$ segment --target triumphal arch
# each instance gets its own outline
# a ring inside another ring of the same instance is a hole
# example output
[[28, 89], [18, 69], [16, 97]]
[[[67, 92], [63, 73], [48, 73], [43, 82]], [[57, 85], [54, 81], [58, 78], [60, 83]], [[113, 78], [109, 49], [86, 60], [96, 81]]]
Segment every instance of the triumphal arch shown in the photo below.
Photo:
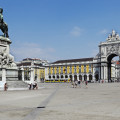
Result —
[[111, 34], [109, 34], [109, 35], [105, 42], [101, 42], [99, 45], [99, 52], [96, 56], [93, 61], [93, 73], [95, 77], [94, 78], [94, 79], [98, 79], [98, 81], [104, 80], [108, 82], [111, 82], [111, 71], [112, 59], [116, 56], [120, 56], [120, 38], [118, 34], [117, 34], [113, 29]]

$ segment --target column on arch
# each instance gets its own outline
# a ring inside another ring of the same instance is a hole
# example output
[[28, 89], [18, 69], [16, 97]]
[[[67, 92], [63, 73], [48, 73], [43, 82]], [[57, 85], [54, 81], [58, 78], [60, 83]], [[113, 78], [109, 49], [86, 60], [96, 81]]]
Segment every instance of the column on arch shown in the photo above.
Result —
[[108, 72], [107, 63], [104, 67], [104, 81], [106, 81], [107, 83], [108, 79]]
[[93, 69], [94, 71], [92, 74], [92, 78], [93, 82], [96, 82], [95, 75], [95, 68]]
[[101, 65], [101, 80], [104, 80], [104, 65]]

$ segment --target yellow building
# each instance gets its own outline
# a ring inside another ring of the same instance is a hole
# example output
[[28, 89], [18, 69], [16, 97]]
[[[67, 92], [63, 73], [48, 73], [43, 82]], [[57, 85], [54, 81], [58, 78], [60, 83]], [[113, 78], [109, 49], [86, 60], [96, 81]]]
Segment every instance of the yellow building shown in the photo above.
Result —
[[47, 61], [44, 61], [39, 59], [25, 58], [27, 59], [22, 59], [24, 60], [18, 63], [17, 62], [18, 69], [19, 67], [18, 74], [18, 79], [21, 80], [22, 80], [29, 83], [33, 83], [35, 81], [40, 82], [44, 82], [45, 78], [45, 69], [44, 65], [47, 64]]
[[65, 60], [60, 60], [52, 63], [46, 66], [45, 71], [46, 71], [45, 80], [47, 82], [70, 82], [70, 80], [79, 80], [77, 79], [84, 81], [92, 81], [93, 75], [93, 58], [85, 58], [81, 59], [77, 59]]

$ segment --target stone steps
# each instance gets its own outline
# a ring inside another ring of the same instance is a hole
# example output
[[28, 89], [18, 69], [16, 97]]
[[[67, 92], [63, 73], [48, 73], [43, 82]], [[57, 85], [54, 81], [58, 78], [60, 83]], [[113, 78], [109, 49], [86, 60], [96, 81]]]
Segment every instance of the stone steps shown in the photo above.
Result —
[[37, 83], [38, 87], [39, 87], [43, 88], [41, 87], [46, 88], [58, 88], [56, 87], [62, 88], [66, 88], [71, 87], [71, 83]]
[[8, 87], [9, 88], [28, 88], [28, 84], [22, 81], [7, 81]]

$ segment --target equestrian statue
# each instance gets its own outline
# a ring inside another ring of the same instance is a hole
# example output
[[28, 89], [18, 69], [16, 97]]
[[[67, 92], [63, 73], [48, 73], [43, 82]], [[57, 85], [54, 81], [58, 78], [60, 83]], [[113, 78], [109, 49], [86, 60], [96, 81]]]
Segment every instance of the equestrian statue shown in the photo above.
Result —
[[9, 38], [8, 31], [8, 25], [4, 22], [3, 17], [3, 10], [4, 9], [0, 8], [0, 28], [3, 33], [3, 36]]

